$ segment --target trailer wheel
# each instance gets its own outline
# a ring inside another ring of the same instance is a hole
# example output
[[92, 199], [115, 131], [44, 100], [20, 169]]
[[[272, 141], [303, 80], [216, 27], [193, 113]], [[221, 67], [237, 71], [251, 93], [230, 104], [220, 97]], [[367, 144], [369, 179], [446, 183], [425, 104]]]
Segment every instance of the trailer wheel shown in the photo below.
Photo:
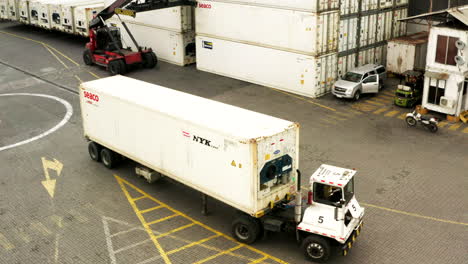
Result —
[[113, 60], [109, 62], [108, 66], [108, 70], [111, 75], [124, 74], [125, 74], [125, 70], [126, 66], [124, 61], [120, 59], [116, 60]]
[[302, 243], [302, 248], [307, 259], [311, 260], [315, 262], [323, 262], [327, 261], [330, 255], [331, 248], [329, 242], [324, 238], [315, 235], [311, 235], [304, 239]]
[[96, 143], [92, 141], [88, 143], [88, 151], [91, 158], [93, 160], [97, 162], [99, 162], [101, 158], [100, 151], [101, 153], [101, 147]]
[[242, 215], [233, 221], [232, 226], [232, 233], [235, 239], [240, 242], [247, 244], [251, 244], [256, 241], [260, 234], [260, 225], [257, 220], [251, 217], [246, 215]]
[[91, 51], [88, 49], [86, 49], [83, 53], [83, 60], [86, 65], [92, 65], [94, 64], [93, 60], [93, 56]]
[[157, 57], [155, 53], [153, 52], [147, 52], [142, 54], [143, 63], [143, 67], [146, 68], [154, 68], [157, 64]]
[[116, 156], [114, 152], [106, 148], [103, 148], [100, 153], [101, 155], [102, 162], [106, 168], [111, 169], [115, 166], [116, 160]]

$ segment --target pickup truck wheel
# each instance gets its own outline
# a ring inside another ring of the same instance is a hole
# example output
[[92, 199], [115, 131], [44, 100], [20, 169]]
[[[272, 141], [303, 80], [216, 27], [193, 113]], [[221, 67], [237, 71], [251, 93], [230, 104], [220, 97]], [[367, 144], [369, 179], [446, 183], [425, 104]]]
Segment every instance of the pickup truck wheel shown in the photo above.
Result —
[[92, 160], [99, 162], [101, 158], [100, 154], [101, 148], [98, 144], [92, 141], [88, 143], [88, 151], [90, 156]]
[[114, 152], [108, 149], [104, 148], [101, 151], [101, 157], [103, 165], [109, 169], [112, 169], [114, 166], [116, 162], [116, 156]]
[[260, 234], [260, 226], [257, 220], [247, 215], [242, 215], [233, 221], [232, 226], [232, 233], [235, 239], [240, 242], [247, 244], [251, 244], [256, 241]]
[[302, 243], [302, 248], [304, 252], [306, 258], [315, 262], [323, 262], [327, 261], [330, 255], [331, 248], [329, 242], [325, 239], [321, 237], [315, 235], [311, 235], [304, 239]]
[[361, 90], [357, 90], [354, 95], [353, 98], [355, 101], [358, 101], [360, 97], [361, 92], [359, 91]]

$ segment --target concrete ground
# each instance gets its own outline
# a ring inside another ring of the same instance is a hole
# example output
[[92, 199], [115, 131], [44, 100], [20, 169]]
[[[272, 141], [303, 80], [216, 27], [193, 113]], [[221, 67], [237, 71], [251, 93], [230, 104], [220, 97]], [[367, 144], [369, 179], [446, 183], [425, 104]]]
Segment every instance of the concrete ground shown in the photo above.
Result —
[[[250, 247], [233, 241], [230, 235], [230, 223], [234, 214], [232, 209], [216, 201], [209, 200], [210, 217], [201, 215], [199, 193], [169, 179], [150, 184], [134, 176], [134, 165], [129, 161], [111, 171], [90, 160], [83, 135], [77, 89], [80, 82], [108, 76], [103, 68], [83, 66], [81, 55], [86, 39], [36, 29], [8, 22], [0, 22], [0, 263], [266, 263], [307, 263], [292, 234], [274, 234]], [[465, 263], [468, 219], [466, 194], [468, 163], [468, 125], [444, 123], [436, 135], [420, 127], [408, 128], [401, 117], [410, 110], [393, 106], [391, 101], [395, 80], [389, 80], [384, 90], [377, 96], [367, 96], [358, 102], [337, 100], [331, 96], [311, 99], [196, 70], [196, 66], [182, 67], [161, 63], [156, 69], [132, 71], [128, 76], [300, 123], [301, 127], [300, 167], [304, 175], [309, 175], [322, 163], [357, 169], [356, 187], [357, 199], [367, 209], [364, 230], [347, 257], [332, 256], [329, 263]], [[303, 184], [307, 185], [308, 177], [303, 177]]]

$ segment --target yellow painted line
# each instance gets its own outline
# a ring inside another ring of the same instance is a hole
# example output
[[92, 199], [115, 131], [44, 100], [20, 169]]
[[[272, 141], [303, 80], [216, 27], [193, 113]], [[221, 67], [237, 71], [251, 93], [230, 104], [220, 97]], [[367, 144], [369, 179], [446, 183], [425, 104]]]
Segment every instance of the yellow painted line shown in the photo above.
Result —
[[468, 134], [468, 127], [467, 127], [461, 132], [466, 133]]
[[[337, 111], [334, 113], [342, 116], [350, 118], [348, 117], [354, 117], [354, 114], [350, 113], [345, 113]], [[359, 112], [357, 113], [361, 114], [363, 113]]]
[[6, 250], [10, 250], [15, 248], [15, 247], [12, 243], [11, 244], [8, 240], [4, 235], [0, 233], [0, 245]]
[[169, 255], [176, 253], [182, 250], [184, 250], [188, 248], [192, 247], [196, 245], [198, 245], [210, 240], [220, 236], [221, 235], [216, 234], [214, 235], [209, 237], [198, 241], [193, 242], [182, 247], [172, 250], [166, 253]]
[[163, 207], [162, 205], [158, 205], [160, 206], [156, 206], [148, 209], [142, 210], [140, 210], [140, 213], [143, 214], [154, 210], [159, 209]]
[[391, 111], [385, 114], [384, 116], [388, 117], [392, 117], [401, 112], [397, 110], [393, 110], [395, 111]]
[[375, 114], [380, 114], [388, 110], [388, 108], [381, 108], [373, 112]]
[[390, 94], [392, 95], [386, 94], [384, 94], [382, 93], [377, 96], [381, 97], [385, 97], [387, 99], [392, 99], [393, 100], [395, 98], [395, 94]]
[[263, 262], [261, 261], [266, 260], [266, 257], [262, 257], [264, 258], [260, 258], [256, 260], [249, 263], [249, 264], [253, 264]]
[[135, 198], [132, 199], [132, 201], [137, 201], [143, 199], [147, 197], [146, 195], [142, 195], [142, 196]]
[[52, 233], [49, 229], [47, 229], [45, 225], [43, 223], [39, 222], [35, 222], [31, 224], [32, 227], [43, 234], [44, 236], [49, 235], [53, 234]]
[[454, 124], [449, 127], [448, 129], [454, 131], [461, 127], [462, 124], [460, 123], [456, 124]]
[[376, 208], [387, 211], [400, 214], [416, 217], [431, 220], [445, 223], [454, 224], [468, 226], [468, 223], [459, 222], [448, 220], [432, 217], [422, 215], [414, 213], [411, 213], [403, 211], [393, 209], [366, 203], [360, 203], [366, 206]]
[[342, 117], [331, 115], [327, 115], [327, 117], [329, 117], [333, 119], [339, 120], [340, 121], [344, 121], [348, 119]]
[[368, 112], [373, 111], [377, 108], [377, 106], [369, 104], [366, 102], [359, 102], [361, 103], [356, 103], [351, 106], [351, 107], [356, 109], [362, 111]]
[[442, 128], [448, 125], [449, 123], [445, 121], [441, 121], [443, 122], [438, 123], [438, 127], [441, 128]]
[[389, 103], [393, 101], [393, 100], [389, 98], [385, 98], [376, 97], [372, 98], [377, 101], [385, 103]]
[[83, 83], [83, 81], [76, 75], [73, 76], [81, 83]]
[[43, 45], [50, 53], [51, 54], [67, 69], [69, 69], [67, 65], [53, 52], [52, 51], [50, 48], [45, 45]]
[[303, 98], [303, 97], [293, 94], [280, 90], [273, 88], [271, 88], [271, 89], [289, 96], [294, 97], [301, 100], [305, 101], [311, 104], [313, 104], [320, 107], [331, 111], [336, 112], [337, 110], [331, 107], [323, 105], [319, 103], [317, 103], [311, 100]]
[[374, 105], [381, 106], [386, 105], [380, 102], [373, 101], [373, 99], [367, 99], [369, 100], [365, 100], [365, 103], [373, 104]]
[[336, 125], [339, 123], [336, 121], [324, 118], [321, 118], [321, 121], [334, 125]]
[[202, 260], [198, 261], [192, 264], [199, 264], [204, 263], [208, 261], [218, 257], [219, 256], [223, 255], [229, 252], [231, 252], [240, 248], [244, 245], [241, 244], [237, 246], [224, 251], [217, 254], [211, 256]]
[[[145, 220], [142, 215], [138, 212], [138, 208], [134, 202], [133, 203], [134, 199], [130, 195], [125, 186], [125, 184], [137, 191], [145, 197], [163, 206], [173, 212], [202, 227], [226, 239], [235, 243], [239, 243], [235, 239], [216, 230], [202, 223], [179, 211], [172, 208], [166, 204], [151, 196], [142, 190], [138, 188], [134, 185], [116, 175], [114, 175], [125, 195], [132, 206], [133, 209], [144, 226], [146, 231], [149, 235], [154, 237], [154, 234], [147, 224], [145, 226]], [[248, 245], [242, 245], [246, 248], [252, 251], [267, 257], [272, 260], [279, 263], [284, 264], [288, 263], [277, 258], [255, 248]], [[227, 254], [235, 256], [239, 256], [247, 259], [251, 261], [253, 260], [241, 255], [237, 255], [229, 252]], [[214, 250], [221, 251], [217, 248], [211, 247], [204, 245], [203, 247]], [[155, 237], [154, 240], [157, 241]]]
[[177, 228], [165, 233], [157, 235], [156, 238], [160, 238], [179, 231], [190, 227], [195, 225], [195, 223], [192, 223], [185, 225], [178, 228]]
[[[166, 264], [170, 264], [171, 262], [163, 249], [157, 240], [153, 232], [149, 226], [146, 222], [142, 214], [138, 212], [138, 208], [135, 202], [131, 197], [128, 191], [125, 187], [122, 179], [115, 175], [121, 188], [136, 214], [140, 221], [142, 223], [145, 230], [154, 244]], [[147, 195], [146, 192], [145, 195]]]
[[407, 119], [406, 118], [407, 113], [403, 113], [397, 117], [399, 118], [397, 119], [405, 120], [403, 119]]
[[90, 71], [87, 71], [89, 74], [98, 79], [102, 78], [101, 77], [94, 73]]
[[179, 216], [179, 214], [174, 214], [169, 216], [156, 220], [155, 220], [151, 222], [147, 223], [148, 226], [154, 224], [170, 219], [174, 217]]

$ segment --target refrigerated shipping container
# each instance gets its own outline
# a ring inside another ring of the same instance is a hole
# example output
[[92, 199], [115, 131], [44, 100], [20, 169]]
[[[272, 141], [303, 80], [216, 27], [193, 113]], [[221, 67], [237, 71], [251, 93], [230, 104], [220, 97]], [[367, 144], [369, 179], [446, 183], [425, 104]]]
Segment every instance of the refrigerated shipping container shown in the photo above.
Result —
[[355, 14], [359, 12], [359, 0], [341, 0], [340, 10], [340, 14], [342, 15], [346, 15]]
[[398, 74], [402, 74], [408, 70], [424, 70], [426, 66], [426, 57], [428, 42], [428, 32], [422, 32], [390, 40], [388, 43], [387, 71]]
[[17, 21], [19, 20], [18, 5], [17, 1], [15, 0], [7, 0], [8, 12], [8, 19], [12, 21]]
[[384, 8], [389, 8], [393, 7], [394, 0], [380, 0], [379, 6], [381, 9]]
[[337, 76], [337, 53], [330, 54], [318, 57], [262, 47], [208, 37], [196, 36], [197, 60], [197, 69], [217, 74], [295, 93], [314, 98], [320, 96], [329, 92]]
[[327, 53], [336, 52], [338, 47], [339, 17], [339, 11], [324, 12], [320, 14], [272, 8], [236, 4], [212, 1], [199, 1], [199, 4], [206, 5], [210, 5], [210, 8], [197, 8], [195, 12], [196, 30], [196, 35], [211, 37], [248, 44], [294, 52], [314, 56]]
[[8, 17], [8, 9], [7, 0], [0, 0], [0, 19], [7, 19]]
[[74, 16], [74, 12], [77, 7], [84, 6], [88, 6], [92, 5], [103, 4], [103, 0], [78, 0], [76, 1], [70, 2], [63, 4], [60, 5], [62, 18], [61, 21], [61, 25], [62, 26], [57, 29], [68, 33], [73, 34], [77, 34], [74, 21], [75, 21]]
[[406, 35], [407, 29], [407, 23], [397, 21], [400, 19], [406, 18], [408, 14], [408, 8], [400, 8], [402, 9], [397, 9], [393, 11], [393, 33], [392, 38], [395, 38]]
[[341, 56], [338, 59], [338, 76], [342, 76], [352, 69], [356, 67], [356, 60], [357, 56], [356, 53], [352, 53], [347, 55]]
[[340, 20], [340, 25], [339, 42], [338, 40], [339, 46], [339, 52], [342, 52], [350, 50], [357, 48], [357, 28], [358, 18], [356, 17], [349, 17], [351, 18], [347, 18]]
[[95, 15], [99, 13], [99, 12], [105, 8], [104, 4], [92, 4], [94, 5], [77, 6], [74, 10], [74, 18], [75, 30], [76, 34], [81, 35], [86, 37], [89, 36], [89, 24]]
[[30, 20], [29, 3], [31, 1], [27, 0], [18, 0], [18, 11], [19, 19], [18, 21], [25, 24], [30, 24]]
[[[181, 66], [195, 63], [195, 35], [194, 31], [184, 32], [176, 32], [158, 28], [156, 27], [148, 26], [126, 22], [127, 26], [137, 41], [139, 45], [143, 47], [152, 48], [158, 57], [158, 59], [164, 61]], [[112, 25], [119, 27], [122, 35], [123, 45], [130, 48], [135, 51], [137, 50], [129, 35], [127, 33], [121, 24], [120, 19], [113, 17], [107, 21]]]
[[[255, 6], [267, 7], [271, 8], [292, 10], [308, 12], [316, 13], [321, 12], [335, 10], [339, 10], [339, 4], [340, 0], [221, 0], [218, 2], [223, 2]], [[219, 1], [213, 0], [206, 3], [198, 2], [198, 8], [210, 8], [212, 3]]]
[[299, 125], [295, 123], [152, 84], [122, 76], [114, 76], [84, 83], [80, 87], [80, 102], [83, 122], [84, 134], [87, 139], [130, 159], [146, 167], [182, 183], [229, 205], [249, 215], [258, 215], [268, 209], [271, 202], [279, 202], [295, 193], [297, 188], [296, 170], [299, 165]]
[[30, 0], [29, 3], [29, 9], [30, 21], [30, 25], [37, 26], [38, 26], [39, 22], [39, 14], [40, 0]]

